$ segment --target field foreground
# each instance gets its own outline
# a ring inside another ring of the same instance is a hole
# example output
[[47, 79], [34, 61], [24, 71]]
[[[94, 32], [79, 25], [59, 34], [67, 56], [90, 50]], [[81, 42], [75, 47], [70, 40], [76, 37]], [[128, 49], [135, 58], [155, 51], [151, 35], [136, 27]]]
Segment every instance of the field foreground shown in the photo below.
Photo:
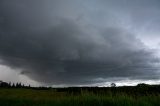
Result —
[[160, 106], [160, 97], [159, 86], [153, 87], [154, 86], [148, 87], [144, 87], [139, 86], [141, 87], [125, 87], [105, 88], [97, 88], [99, 87], [91, 88], [60, 88], [54, 89], [50, 88], [48, 89], [28, 88], [0, 88], [0, 106]]

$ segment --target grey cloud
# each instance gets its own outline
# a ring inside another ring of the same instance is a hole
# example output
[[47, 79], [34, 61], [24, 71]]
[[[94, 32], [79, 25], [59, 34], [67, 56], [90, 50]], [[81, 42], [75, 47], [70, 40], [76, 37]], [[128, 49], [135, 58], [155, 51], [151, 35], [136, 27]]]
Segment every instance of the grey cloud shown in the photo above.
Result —
[[[82, 84], [91, 84], [96, 83], [95, 79], [100, 78], [124, 77], [125, 78], [137, 77], [143, 80], [143, 76], [156, 75], [159, 70], [152, 64], [158, 63], [159, 59], [153, 57], [154, 51], [149, 50], [132, 32], [129, 32], [122, 28], [118, 27], [115, 25], [109, 25], [113, 23], [108, 23], [108, 25], [103, 25], [99, 28], [94, 19], [87, 15], [86, 16], [87, 12], [80, 8], [84, 4], [80, 2], [70, 2], [65, 5], [62, 1], [49, 1], [51, 0], [44, 1], [38, 0], [40, 1], [20, 1], [10, 2], [2, 0], [0, 6], [1, 7], [0, 12], [0, 58], [4, 61], [0, 64], [3, 64], [13, 68], [17, 68], [22, 70], [21, 74], [24, 74], [37, 81], [52, 84], [71, 84], [75, 85]], [[49, 4], [53, 3], [53, 7]], [[62, 6], [67, 9], [66, 11]], [[98, 18], [95, 19], [99, 22]], [[86, 7], [87, 10], [90, 7]], [[82, 15], [83, 11], [84, 13], [83, 17]], [[105, 20], [111, 20], [110, 18]], [[90, 21], [87, 20], [88, 17]], [[72, 10], [70, 14], [70, 10]]]
[[[107, 3], [109, 7], [110, 6], [115, 13], [116, 14], [125, 22], [126, 20], [126, 25], [129, 25], [131, 28], [131, 30], [135, 30], [136, 32], [141, 31], [147, 31], [148, 34], [149, 32], [149, 36], [152, 37], [158, 36], [159, 32], [160, 25], [159, 21], [160, 17], [160, 1], [158, 0], [125, 0], [115, 1], [117, 0], [110, 1], [110, 0], [108, 1], [104, 1], [104, 7]], [[140, 35], [146, 37], [147, 36], [145, 33], [144, 35]], [[152, 34], [155, 33], [157, 34]]]

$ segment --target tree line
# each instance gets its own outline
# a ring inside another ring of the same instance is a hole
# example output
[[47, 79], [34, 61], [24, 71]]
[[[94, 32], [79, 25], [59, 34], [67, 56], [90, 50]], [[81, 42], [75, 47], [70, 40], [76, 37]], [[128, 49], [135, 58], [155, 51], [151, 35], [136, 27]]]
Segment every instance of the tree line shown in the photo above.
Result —
[[0, 87], [14, 88], [26, 88], [31, 86], [29, 85], [27, 86], [21, 83], [22, 82], [13, 83], [9, 82], [8, 84], [8, 82], [0, 81]]

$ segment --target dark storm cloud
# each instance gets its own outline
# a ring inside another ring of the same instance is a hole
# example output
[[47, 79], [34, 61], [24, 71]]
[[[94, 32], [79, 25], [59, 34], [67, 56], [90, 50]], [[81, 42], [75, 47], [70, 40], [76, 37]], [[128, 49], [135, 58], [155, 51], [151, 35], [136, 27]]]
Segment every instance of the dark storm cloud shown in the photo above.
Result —
[[[153, 56], [154, 51], [149, 49], [133, 34], [122, 28], [117, 26], [117, 24], [113, 25], [113, 23], [108, 21], [114, 21], [110, 16], [105, 19], [108, 23], [103, 24], [99, 18], [100, 16], [92, 17], [94, 13], [90, 7], [85, 5], [89, 2], [72, 1], [68, 2], [60, 0], [53, 1], [49, 0], [41, 1], [43, 0], [17, 0], [11, 1], [1, 0], [0, 7], [0, 59], [2, 60], [1, 64], [3, 64], [13, 68], [17, 68], [22, 70], [21, 74], [29, 76], [30, 78], [41, 82], [53, 84], [72, 84], [76, 85], [81, 84], [88, 84], [95, 83], [95, 79], [102, 78], [122, 77], [126, 78], [131, 78], [136, 77], [140, 79], [148, 76], [153, 75], [154, 78], [158, 71], [158, 69], [154, 65], [159, 62], [159, 59]], [[97, 21], [102, 23], [97, 24]]]

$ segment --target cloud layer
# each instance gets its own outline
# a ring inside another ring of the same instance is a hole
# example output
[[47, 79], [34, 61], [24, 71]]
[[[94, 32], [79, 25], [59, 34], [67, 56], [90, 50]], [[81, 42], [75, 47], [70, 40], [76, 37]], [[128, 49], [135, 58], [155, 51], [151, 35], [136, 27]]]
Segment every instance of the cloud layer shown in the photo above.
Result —
[[15, 69], [20, 69], [22, 74], [27, 76], [34, 80], [45, 83], [52, 84], [68, 84], [72, 85], [87, 84], [92, 84], [104, 81], [105, 80], [96, 80], [98, 79], [117, 78], [122, 77], [122, 78], [145, 79], [150, 79], [157, 78], [158, 69], [155, 65], [159, 63], [159, 59], [154, 56], [155, 51], [150, 49], [135, 35], [134, 31], [127, 30], [114, 14], [112, 14], [112, 11], [107, 11], [97, 6], [96, 12], [94, 6], [96, 4], [88, 2], [72, 1], [73, 0], [67, 1], [57, 0], [53, 1], [47, 0], [44, 1], [40, 0], [18, 0], [12, 1], [0, 0], [0, 55], [1, 63]]

